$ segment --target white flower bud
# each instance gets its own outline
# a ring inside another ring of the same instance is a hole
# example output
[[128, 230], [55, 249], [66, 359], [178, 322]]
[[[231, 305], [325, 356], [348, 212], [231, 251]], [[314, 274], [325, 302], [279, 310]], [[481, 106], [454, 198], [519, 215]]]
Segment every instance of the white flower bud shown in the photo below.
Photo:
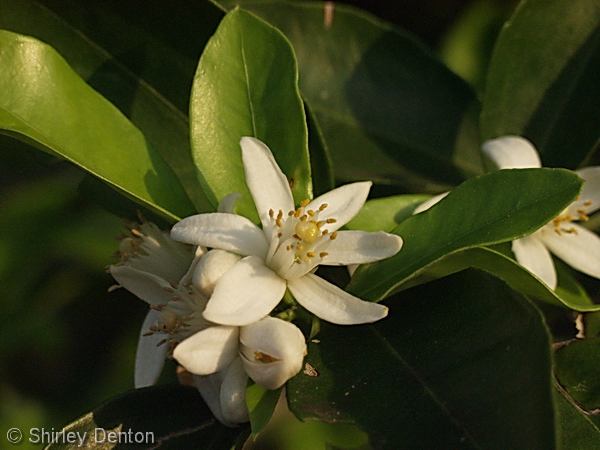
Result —
[[201, 293], [208, 297], [211, 296], [219, 279], [226, 272], [236, 263], [241, 259], [241, 256], [224, 250], [213, 249], [208, 252], [201, 258], [196, 267], [192, 279], [192, 283], [199, 289]]

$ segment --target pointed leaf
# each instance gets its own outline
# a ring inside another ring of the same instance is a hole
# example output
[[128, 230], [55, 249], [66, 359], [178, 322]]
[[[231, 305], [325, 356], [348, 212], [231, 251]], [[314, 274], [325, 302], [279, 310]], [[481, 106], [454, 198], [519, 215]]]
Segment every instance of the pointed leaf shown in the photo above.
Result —
[[45, 151], [69, 160], [137, 201], [175, 219], [179, 216], [191, 214], [194, 209], [177, 178], [168, 165], [147, 143], [143, 135], [122, 113], [75, 74], [62, 57], [50, 47], [35, 39], [6, 31], [0, 31], [0, 65], [3, 69], [0, 73], [0, 131], [16, 137]]
[[446, 197], [428, 210], [407, 219], [395, 228], [393, 232], [403, 238], [404, 244], [400, 252], [391, 258], [358, 268], [347, 290], [361, 298], [374, 301], [379, 300], [405, 282], [417, 275], [433, 262], [449, 254], [465, 249], [508, 241], [529, 234], [547, 223], [575, 199], [581, 188], [581, 179], [572, 172], [562, 169], [520, 169], [497, 171], [468, 180], [456, 188]]
[[289, 178], [295, 202], [312, 197], [306, 121], [303, 104], [298, 91], [296, 61], [290, 44], [279, 31], [247, 12], [240, 10], [234, 10], [226, 15], [201, 57], [194, 81], [190, 107], [192, 151], [205, 191], [213, 193], [211, 200], [215, 206], [224, 196], [233, 192], [243, 193], [236, 205], [237, 212], [256, 221], [257, 214], [245, 183], [239, 142], [242, 136], [257, 137], [270, 148], [282, 170]]
[[448, 69], [422, 44], [409, 34], [362, 11], [332, 2], [306, 2], [274, 0], [261, 1], [227, 0], [219, 2], [227, 7], [238, 5], [258, 15], [281, 30], [290, 40], [298, 57], [300, 89], [321, 127], [332, 157], [337, 178], [352, 181], [370, 179], [377, 183], [402, 185], [413, 190], [432, 187], [432, 183], [440, 189], [456, 184], [470, 176], [482, 173], [478, 151], [477, 121], [478, 105], [474, 92], [467, 84]]

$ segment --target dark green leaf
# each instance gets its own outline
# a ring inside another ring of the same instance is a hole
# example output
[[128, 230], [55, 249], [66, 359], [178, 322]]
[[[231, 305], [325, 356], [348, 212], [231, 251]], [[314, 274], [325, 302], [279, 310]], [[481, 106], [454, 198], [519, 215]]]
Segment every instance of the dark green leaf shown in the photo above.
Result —
[[174, 173], [157, 152], [150, 148], [141, 132], [116, 108], [84, 82], [52, 48], [38, 40], [6, 31], [0, 31], [0, 129], [5, 133], [18, 138], [45, 151], [69, 160], [142, 204], [158, 211], [172, 219], [193, 213], [194, 208]]
[[596, 409], [596, 414], [600, 415], [600, 370], [600, 338], [593, 338], [591, 339], [574, 341], [566, 345], [559, 348], [555, 353], [556, 375], [560, 384], [568, 395], [583, 409], [589, 412]]
[[234, 1], [219, 2], [227, 6], [241, 5], [279, 28], [291, 40], [298, 58], [300, 90], [318, 120], [331, 153], [337, 177], [346, 180], [370, 179], [376, 182], [399, 185], [412, 190], [427, 188], [440, 189], [456, 184], [470, 176], [481, 173], [477, 131], [477, 101], [471, 88], [442, 64], [418, 41], [404, 32], [364, 12], [331, 2], [308, 2], [277, 0], [265, 1]]
[[401, 284], [418, 275], [432, 263], [449, 254], [469, 248], [494, 244], [515, 239], [531, 233], [547, 223], [576, 198], [581, 188], [582, 180], [571, 171], [560, 169], [518, 169], [497, 171], [468, 180], [456, 188], [447, 196], [428, 210], [407, 219], [394, 229], [394, 233], [400, 235], [404, 241], [402, 249], [394, 257], [359, 268], [347, 289], [362, 298], [374, 301], [382, 299]]
[[596, 0], [529, 0], [523, 2], [500, 34], [493, 53], [488, 73], [481, 119], [482, 136], [487, 139], [509, 134], [523, 135], [531, 140], [540, 152], [544, 165], [571, 168], [577, 168], [600, 139], [600, 123], [597, 116], [600, 109], [600, 91], [597, 87], [600, 70], [600, 3]]
[[0, 2], [0, 27], [35, 37], [53, 46], [83, 79], [120, 109], [143, 133], [150, 145], [160, 154], [176, 173], [197, 211], [209, 211], [211, 207], [204, 195], [191, 157], [187, 113], [193, 74], [203, 47], [224, 14], [220, 9], [210, 2], [198, 2], [191, 4], [182, 0], [174, 0], [167, 3], [156, 0], [141, 2], [133, 0], [108, 0], [101, 2], [91, 2], [83, 0], [7, 0]]
[[324, 138], [321, 128], [314, 116], [309, 106], [305, 103], [305, 109], [307, 121], [308, 131], [311, 172], [312, 173], [314, 196], [316, 197], [332, 190], [335, 186], [334, 174], [329, 150]]
[[288, 176], [296, 202], [312, 197], [307, 129], [303, 103], [297, 88], [297, 65], [291, 45], [278, 30], [247, 12], [240, 10], [234, 10], [226, 15], [216, 32], [207, 45], [198, 65], [192, 92], [190, 111], [192, 145], [193, 155], [206, 192], [212, 192], [211, 201], [216, 205], [225, 195], [235, 192], [243, 194], [236, 206], [238, 213], [254, 219], [258, 217], [245, 181], [241, 158], [240, 138], [244, 136], [257, 137], [269, 146], [282, 170]]
[[[87, 433], [85, 442], [93, 448], [149, 448], [172, 449], [191, 448], [214, 449], [228, 449], [249, 431], [249, 427], [245, 425], [235, 428], [227, 428], [215, 419], [195, 388], [180, 386], [156, 386], [128, 392], [101, 405], [93, 411], [83, 416], [64, 428], [64, 434], [59, 436], [55, 443], [48, 445], [46, 449], [75, 449], [79, 443], [71, 444], [66, 443], [67, 433]], [[109, 439], [120, 438], [122, 443], [139, 445], [110, 445]]]
[[290, 409], [300, 418], [355, 423], [370, 435], [371, 443], [375, 448], [458, 448], [511, 448], [548, 449], [554, 447], [553, 410], [551, 392], [551, 363], [549, 338], [541, 315], [524, 297], [512, 291], [497, 279], [472, 271], [467, 271], [408, 290], [387, 302], [391, 312], [386, 319], [371, 325], [346, 327], [324, 324], [317, 343], [311, 342], [307, 359], [319, 376], [298, 375], [287, 384]]
[[557, 413], [557, 425], [559, 426], [558, 439], [558, 448], [566, 450], [579, 449], [592, 449], [596, 447], [600, 441], [600, 428], [595, 424], [592, 416], [586, 414], [563, 395], [557, 392], [555, 395], [555, 405]]

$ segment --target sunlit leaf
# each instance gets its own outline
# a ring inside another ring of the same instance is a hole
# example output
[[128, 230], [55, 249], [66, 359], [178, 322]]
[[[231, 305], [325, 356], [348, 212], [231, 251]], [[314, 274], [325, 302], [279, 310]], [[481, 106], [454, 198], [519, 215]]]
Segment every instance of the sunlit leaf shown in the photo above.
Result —
[[398, 225], [393, 232], [405, 240], [401, 251], [391, 258], [359, 268], [347, 289], [362, 298], [375, 301], [381, 299], [403, 283], [418, 275], [432, 263], [447, 255], [464, 249], [504, 242], [529, 234], [547, 223], [572, 202], [579, 193], [583, 181], [572, 172], [564, 169], [519, 169], [497, 171], [468, 180], [457, 187], [447, 196], [428, 210], [407, 219]]
[[6, 31], [0, 31], [0, 65], [3, 69], [0, 73], [0, 128], [3, 132], [60, 157], [67, 159], [141, 203], [173, 219], [193, 213], [194, 208], [174, 173], [157, 152], [150, 147], [142, 134], [120, 111], [85, 83], [52, 48], [35, 39]]
[[226, 15], [201, 57], [194, 81], [190, 107], [191, 132], [193, 156], [199, 171], [206, 192], [212, 193], [211, 201], [216, 205], [224, 196], [233, 192], [243, 193], [236, 206], [238, 213], [253, 218], [257, 218], [253, 203], [245, 183], [239, 141], [242, 136], [257, 137], [269, 146], [282, 170], [288, 176], [296, 202], [312, 197], [307, 129], [303, 103], [297, 88], [297, 73], [296, 62], [291, 45], [279, 31], [246, 11], [234, 10]]

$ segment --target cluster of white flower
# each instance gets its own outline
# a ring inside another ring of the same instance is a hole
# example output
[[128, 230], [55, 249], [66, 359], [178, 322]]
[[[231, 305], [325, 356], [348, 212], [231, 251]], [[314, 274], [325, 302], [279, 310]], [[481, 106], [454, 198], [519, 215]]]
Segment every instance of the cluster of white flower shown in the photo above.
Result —
[[246, 137], [241, 140], [242, 154], [247, 183], [260, 216], [262, 229], [246, 218], [232, 213], [237, 194], [224, 198], [217, 212], [189, 217], [176, 224], [169, 235], [147, 221], [132, 231], [133, 236], [122, 240], [119, 252], [122, 262], [110, 267], [110, 272], [119, 284], [149, 304], [150, 310], [143, 324], [136, 355], [135, 386], [142, 387], [154, 384], [162, 371], [165, 358], [172, 357], [193, 375], [194, 383], [215, 415], [223, 424], [231, 426], [248, 421], [245, 393], [248, 377], [265, 389], [277, 389], [300, 371], [307, 348], [304, 335], [293, 323], [270, 316], [288, 290], [299, 304], [320, 318], [336, 324], [357, 324], [374, 322], [387, 316], [386, 306], [360, 300], [314, 274], [318, 265], [364, 264], [393, 256], [402, 246], [401, 237], [383, 232], [344, 231], [338, 230], [360, 211], [370, 190], [371, 182], [356, 183], [337, 188], [311, 201], [303, 201], [296, 209], [288, 182], [266, 145], [253, 138]]

